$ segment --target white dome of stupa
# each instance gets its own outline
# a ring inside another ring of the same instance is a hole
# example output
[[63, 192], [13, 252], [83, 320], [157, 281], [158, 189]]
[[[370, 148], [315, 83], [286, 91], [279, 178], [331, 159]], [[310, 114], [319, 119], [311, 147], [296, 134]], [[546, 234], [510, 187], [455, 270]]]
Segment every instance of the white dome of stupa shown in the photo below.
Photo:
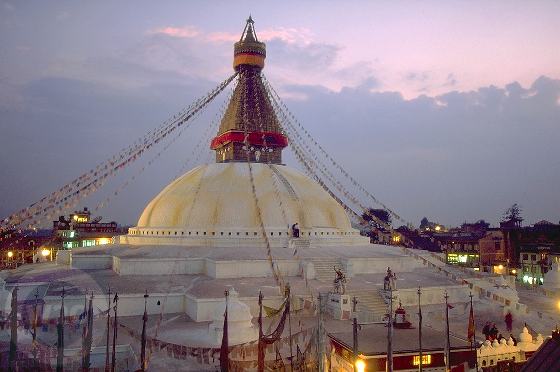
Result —
[[226, 246], [234, 240], [262, 239], [263, 227], [272, 246], [286, 246], [291, 233], [291, 225], [298, 223], [301, 238], [321, 240], [323, 244], [348, 245], [368, 243], [368, 238], [360, 236], [359, 231], [353, 228], [343, 207], [317, 183], [299, 171], [283, 165], [254, 163], [227, 162], [199, 166], [175, 180], [160, 192], [145, 208], [138, 221], [137, 226], [129, 229], [129, 234], [120, 238], [121, 243], [136, 245], [187, 245]]
[[[253, 230], [261, 226], [253, 194], [248, 164], [239, 162], [202, 165], [195, 168], [173, 182], [160, 192], [147, 206], [141, 215], [137, 224], [138, 228], [177, 228], [190, 230], [205, 229], [215, 231], [231, 228]], [[301, 228], [320, 227], [339, 229], [343, 231], [351, 229], [350, 222], [343, 208], [318, 184], [303, 174], [286, 166], [255, 163], [251, 165], [255, 189], [264, 226], [271, 229], [286, 229], [288, 225], [298, 222]]]

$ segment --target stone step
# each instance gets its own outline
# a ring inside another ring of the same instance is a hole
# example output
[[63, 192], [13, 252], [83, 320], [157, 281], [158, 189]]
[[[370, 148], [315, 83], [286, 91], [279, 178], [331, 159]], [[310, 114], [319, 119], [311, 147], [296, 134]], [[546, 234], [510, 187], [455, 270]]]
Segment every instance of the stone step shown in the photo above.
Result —
[[316, 279], [323, 281], [330, 281], [334, 280], [336, 275], [334, 271], [335, 265], [339, 269], [346, 274], [345, 270], [343, 269], [339, 259], [335, 258], [314, 258], [310, 260], [314, 266], [316, 275]]
[[387, 311], [387, 305], [379, 292], [379, 291], [350, 290], [349, 290], [347, 293], [349, 295], [356, 298], [358, 302], [356, 306], [357, 312], [366, 312], [373, 313], [376, 317], [383, 316]]

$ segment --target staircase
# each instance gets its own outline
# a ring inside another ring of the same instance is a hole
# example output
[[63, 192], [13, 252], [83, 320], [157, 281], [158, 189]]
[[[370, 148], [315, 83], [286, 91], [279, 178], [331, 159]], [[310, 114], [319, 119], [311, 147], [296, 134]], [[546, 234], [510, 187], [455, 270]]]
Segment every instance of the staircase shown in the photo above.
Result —
[[288, 247], [295, 250], [296, 249], [300, 252], [304, 249], [306, 249], [310, 247], [310, 240], [305, 238], [290, 238]]
[[359, 322], [366, 322], [381, 321], [387, 312], [388, 308], [379, 290], [361, 290], [355, 289], [353, 290], [347, 290], [346, 294], [350, 295], [351, 298], [356, 297], [357, 301], [356, 310]]
[[337, 258], [324, 257], [322, 258], [312, 258], [311, 261], [313, 263], [315, 271], [315, 278], [322, 281], [331, 282], [335, 279], [336, 275], [334, 268], [335, 266], [339, 269], [346, 274], [345, 270], [341, 264], [340, 260]]

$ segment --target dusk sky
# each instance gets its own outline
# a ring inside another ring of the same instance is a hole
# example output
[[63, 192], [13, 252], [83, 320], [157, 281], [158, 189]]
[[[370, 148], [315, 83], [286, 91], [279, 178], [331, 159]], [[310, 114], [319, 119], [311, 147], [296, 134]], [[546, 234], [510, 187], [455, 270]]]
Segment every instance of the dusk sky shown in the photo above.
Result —
[[[0, 218], [28, 205], [101, 162], [200, 97], [231, 74], [233, 43], [238, 40], [249, 13], [253, 16], [258, 37], [268, 44], [265, 74], [300, 121], [325, 149], [374, 195], [416, 226], [423, 216], [447, 225], [484, 219], [496, 225], [505, 209], [519, 202], [527, 225], [543, 219], [558, 223], [560, 211], [560, 1], [279, 1], [116, 1], [2, 1], [0, 9]], [[177, 175], [210, 158], [207, 144], [199, 158], [195, 147], [207, 132], [226, 96], [222, 95], [193, 128], [189, 128], [144, 173], [138, 170], [157, 154], [158, 149], [140, 159], [127, 175], [138, 174], [135, 183], [119, 188], [128, 176], [113, 181], [96, 196], [83, 202], [91, 207], [118, 190], [110, 205], [96, 213], [125, 224], [135, 224], [146, 203]], [[286, 156], [287, 165], [299, 167], [293, 157]]]

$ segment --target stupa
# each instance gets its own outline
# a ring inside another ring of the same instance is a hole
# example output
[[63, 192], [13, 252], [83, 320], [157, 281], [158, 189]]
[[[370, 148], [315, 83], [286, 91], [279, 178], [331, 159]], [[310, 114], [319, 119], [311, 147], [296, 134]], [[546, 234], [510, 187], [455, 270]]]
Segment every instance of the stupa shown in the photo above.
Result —
[[[360, 298], [357, 311], [364, 314], [367, 321], [380, 321], [388, 309], [382, 293], [387, 268], [398, 274], [399, 299], [405, 307], [416, 305], [418, 284], [426, 291], [421, 303], [428, 305], [442, 304], [445, 289], [451, 302], [467, 302], [470, 288], [452, 275], [442, 275], [441, 263], [427, 265], [432, 253], [416, 251], [413, 255], [400, 247], [372, 244], [352, 226], [344, 208], [319, 184], [301, 172], [282, 163], [282, 153], [290, 144], [267, 94], [261, 75], [266, 60], [266, 45], [258, 39], [253, 20], [249, 17], [239, 41], [234, 45], [233, 68], [238, 72], [238, 82], [215, 137], [209, 145], [216, 153], [215, 163], [198, 166], [172, 182], [147, 204], [134, 227], [108, 245], [59, 252], [56, 261], [27, 265], [12, 271], [6, 277], [5, 300], [14, 286], [19, 286], [22, 300], [33, 300], [34, 293], [39, 293], [41, 319], [56, 319], [60, 308], [60, 294], [63, 286], [67, 294], [64, 300], [67, 315], [79, 316], [84, 308], [85, 293], [93, 292], [95, 312], [102, 315], [111, 305], [109, 291], [119, 294], [119, 318], [141, 319], [144, 309], [144, 292], [150, 293], [145, 306], [148, 314], [172, 317], [158, 333], [159, 339], [182, 346], [199, 346], [207, 348], [217, 344], [220, 332], [220, 318], [224, 310], [224, 289], [235, 286], [236, 292], [232, 302], [236, 313], [232, 320], [240, 330], [238, 341], [244, 342], [254, 337], [259, 291], [263, 293], [267, 306], [278, 309], [285, 298], [283, 285], [289, 283], [295, 309], [316, 300], [318, 293], [331, 292], [336, 267], [347, 277], [346, 294]], [[299, 236], [294, 236], [292, 227], [299, 225]], [[182, 329], [191, 326], [193, 330], [187, 332]]]
[[[115, 244], [58, 252], [55, 264], [47, 263], [13, 273], [7, 280], [9, 289], [17, 282], [27, 281], [35, 283], [50, 282], [44, 300], [43, 312], [46, 318], [57, 316], [60, 289], [64, 285], [69, 296], [64, 300], [68, 307], [67, 314], [83, 310], [83, 292], [94, 290], [96, 308], [107, 308], [107, 289], [120, 294], [119, 310], [122, 316], [135, 316], [143, 314], [143, 294], [146, 289], [150, 294], [147, 306], [148, 314], [183, 313], [196, 322], [213, 321], [223, 304], [223, 292], [226, 286], [234, 286], [239, 293], [239, 301], [247, 304], [253, 316], [257, 315], [258, 291], [262, 291], [269, 305], [280, 304], [283, 299], [283, 283], [290, 283], [293, 296], [303, 301], [315, 299], [318, 291], [330, 291], [335, 274], [334, 267], [343, 271], [348, 279], [348, 290], [353, 294], [370, 292], [378, 306], [376, 316], [382, 317], [385, 312], [383, 300], [378, 293], [387, 267], [391, 267], [404, 282], [398, 284], [403, 304], [414, 303], [417, 278], [411, 279], [410, 295], [406, 289], [407, 272], [414, 272], [423, 266], [419, 260], [407, 255], [397, 247], [373, 245], [352, 226], [344, 208], [323, 187], [299, 171], [282, 163], [282, 152], [290, 145], [265, 89], [261, 74], [266, 58], [266, 45], [258, 39], [253, 20], [249, 18], [238, 42], [234, 44], [233, 67], [238, 74], [238, 82], [220, 124], [218, 132], [209, 145], [216, 153], [215, 163], [200, 165], [173, 181], [148, 203], [135, 226], [129, 229], [128, 234], [119, 236]], [[465, 287], [457, 286], [455, 291], [458, 298], [467, 295]], [[292, 225], [299, 225], [299, 237], [293, 237]], [[441, 279], [433, 280], [434, 286], [441, 286]], [[363, 311], [373, 311], [373, 305]], [[372, 280], [378, 284], [371, 289]]]

